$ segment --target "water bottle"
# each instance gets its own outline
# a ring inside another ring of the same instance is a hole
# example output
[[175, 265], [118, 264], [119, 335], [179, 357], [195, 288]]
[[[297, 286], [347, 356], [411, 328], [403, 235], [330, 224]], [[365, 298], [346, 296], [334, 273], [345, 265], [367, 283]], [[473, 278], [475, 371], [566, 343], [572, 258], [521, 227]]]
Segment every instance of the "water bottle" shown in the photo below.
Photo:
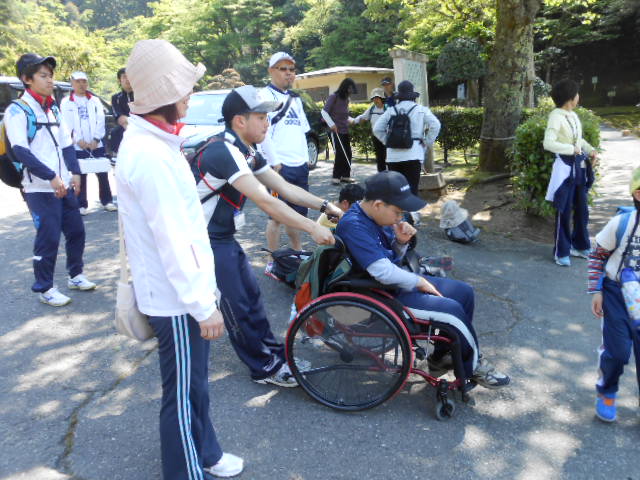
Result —
[[632, 268], [626, 267], [620, 272], [620, 281], [622, 289], [622, 292], [626, 307], [630, 317], [636, 326], [640, 320], [640, 283], [637, 278], [636, 273]]

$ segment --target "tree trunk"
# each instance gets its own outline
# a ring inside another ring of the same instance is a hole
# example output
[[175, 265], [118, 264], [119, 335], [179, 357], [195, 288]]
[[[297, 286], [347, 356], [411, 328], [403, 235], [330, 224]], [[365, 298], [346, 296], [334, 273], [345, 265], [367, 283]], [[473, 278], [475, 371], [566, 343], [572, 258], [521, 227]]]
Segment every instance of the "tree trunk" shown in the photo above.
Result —
[[483, 171], [496, 172], [508, 171], [508, 151], [513, 142], [515, 131], [521, 118], [526, 75], [533, 39], [533, 20], [541, 5], [541, 0], [497, 0], [497, 12], [496, 35], [485, 84], [484, 111], [480, 150], [479, 168]]
[[530, 47], [528, 54], [527, 68], [526, 73], [525, 80], [523, 104], [523, 108], [535, 108], [535, 103], [534, 86], [536, 77], [535, 68], [533, 46], [533, 29], [530, 30], [531, 38], [529, 43]]
[[467, 97], [468, 106], [473, 107], [477, 107], [479, 104], [479, 94], [478, 79], [467, 79], [467, 85], [468, 99]]

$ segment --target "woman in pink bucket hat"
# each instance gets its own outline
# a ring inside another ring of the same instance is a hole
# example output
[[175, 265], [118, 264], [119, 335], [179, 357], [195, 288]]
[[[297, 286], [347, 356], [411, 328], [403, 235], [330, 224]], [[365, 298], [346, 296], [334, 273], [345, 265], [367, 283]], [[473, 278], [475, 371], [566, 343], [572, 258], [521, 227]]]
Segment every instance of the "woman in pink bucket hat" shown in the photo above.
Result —
[[184, 139], [177, 134], [176, 123], [186, 114], [190, 93], [206, 69], [200, 64], [193, 66], [170, 42], [157, 39], [139, 41], [133, 48], [125, 68], [136, 98], [130, 105], [131, 116], [119, 150], [116, 171], [120, 215], [138, 310], [147, 315], [159, 343], [159, 356], [163, 390], [160, 423], [163, 480], [201, 480], [239, 475], [243, 468], [243, 460], [235, 455], [222, 452], [209, 416], [208, 365], [210, 341], [223, 335], [224, 325], [215, 294], [217, 290], [213, 259], [201, 204], [196, 191], [195, 180], [179, 148]]

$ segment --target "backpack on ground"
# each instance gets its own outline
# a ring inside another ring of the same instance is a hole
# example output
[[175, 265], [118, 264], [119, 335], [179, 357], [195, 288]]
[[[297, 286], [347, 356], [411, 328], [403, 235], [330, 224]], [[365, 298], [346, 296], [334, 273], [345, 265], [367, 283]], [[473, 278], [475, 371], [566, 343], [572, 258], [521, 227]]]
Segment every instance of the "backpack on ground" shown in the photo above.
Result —
[[389, 119], [387, 127], [386, 147], [392, 148], [407, 149], [412, 147], [414, 139], [412, 135], [411, 126], [410, 114], [417, 106], [417, 104], [407, 111], [399, 110], [393, 105], [396, 114]]
[[[16, 188], [22, 188], [22, 182], [24, 174], [24, 166], [14, 154], [7, 135], [4, 119], [0, 124], [0, 180], [9, 186]], [[58, 108], [54, 105], [52, 109], [57, 122], [53, 124], [48, 122], [44, 123], [38, 121], [35, 113], [28, 103], [22, 99], [18, 99], [12, 101], [5, 111], [5, 118], [10, 105], [15, 104], [25, 113], [27, 120], [27, 139], [29, 144], [33, 141], [38, 130], [43, 126], [59, 125], [59, 120], [60, 116]]]
[[270, 273], [278, 279], [293, 288], [295, 287], [295, 282], [299, 267], [301, 263], [312, 255], [312, 252], [306, 251], [299, 251], [288, 248], [282, 248], [274, 251], [270, 251], [263, 248], [262, 250], [270, 253], [273, 259], [273, 264]]
[[444, 203], [441, 210], [440, 226], [444, 231], [448, 239], [455, 242], [466, 244], [474, 242], [478, 239], [480, 233], [480, 229], [474, 226], [468, 217], [468, 213], [466, 209], [462, 209], [453, 199]]

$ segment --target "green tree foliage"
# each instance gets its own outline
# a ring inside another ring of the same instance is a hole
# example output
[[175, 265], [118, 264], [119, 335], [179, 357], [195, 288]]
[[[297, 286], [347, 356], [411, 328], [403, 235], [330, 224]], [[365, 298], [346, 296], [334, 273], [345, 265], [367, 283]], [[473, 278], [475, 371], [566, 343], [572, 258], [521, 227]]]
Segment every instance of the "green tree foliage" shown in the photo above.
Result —
[[483, 76], [486, 71], [486, 63], [482, 57], [482, 48], [477, 41], [464, 37], [459, 37], [446, 44], [438, 57], [437, 61], [438, 81], [444, 84], [464, 81], [472, 79], [477, 79]]
[[386, 67], [392, 64], [388, 50], [403, 40], [398, 24], [400, 17], [399, 12], [389, 11], [386, 15], [377, 17], [375, 22], [366, 14], [367, 9], [364, 0], [308, 0], [300, 3], [305, 5], [306, 10], [303, 21], [287, 29], [284, 41], [298, 58], [304, 58], [305, 67], [318, 69], [341, 65], [353, 65]]

